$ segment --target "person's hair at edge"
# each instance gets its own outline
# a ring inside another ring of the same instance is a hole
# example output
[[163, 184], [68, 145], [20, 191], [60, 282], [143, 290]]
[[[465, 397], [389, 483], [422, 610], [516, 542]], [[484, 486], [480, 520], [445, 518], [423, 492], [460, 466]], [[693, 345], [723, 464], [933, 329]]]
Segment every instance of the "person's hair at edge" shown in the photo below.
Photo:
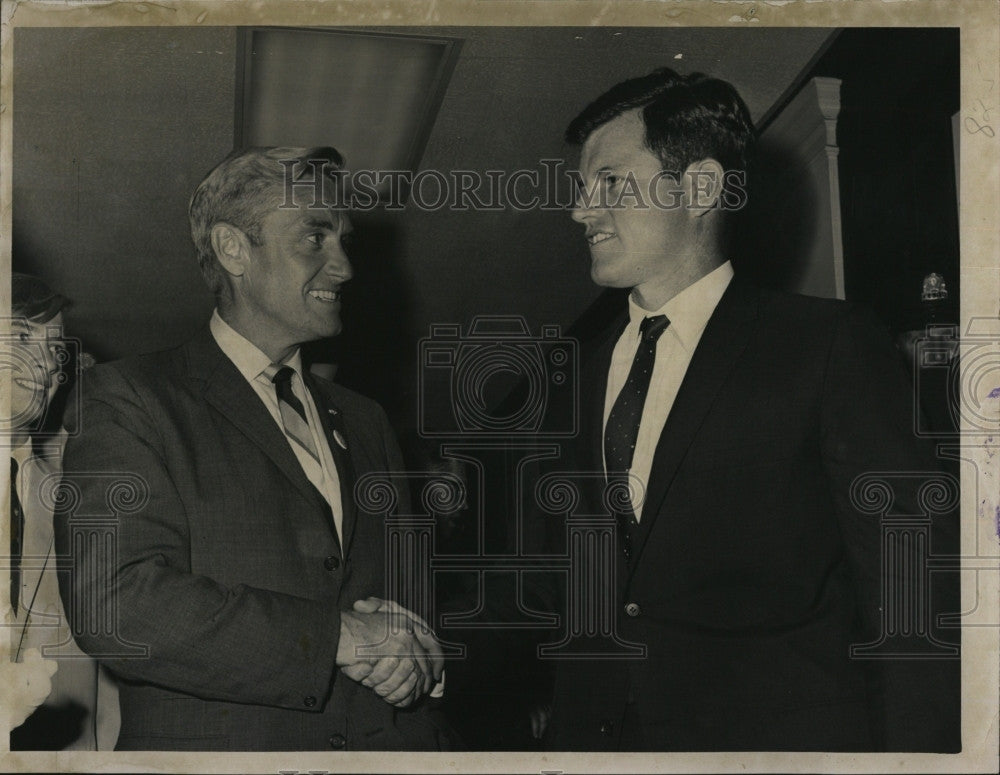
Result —
[[[215, 255], [211, 242], [212, 226], [224, 222], [241, 229], [253, 245], [261, 245], [261, 229], [264, 218], [285, 200], [286, 169], [307, 184], [316, 175], [324, 173], [329, 176], [343, 168], [344, 158], [334, 147], [251, 147], [234, 151], [208, 173], [195, 190], [189, 205], [189, 217], [192, 239], [196, 248], [200, 269], [207, 284], [217, 299], [227, 291], [225, 272]], [[297, 197], [305, 196], [299, 191]]]
[[581, 146], [595, 129], [631, 110], [639, 109], [645, 125], [646, 147], [659, 158], [664, 171], [679, 176], [693, 163], [709, 158], [715, 159], [727, 171], [747, 173], [755, 139], [755, 131], [748, 109], [734, 87], [728, 82], [699, 73], [681, 75], [666, 66], [646, 75], [626, 80], [614, 86], [591, 103], [569, 124], [565, 134], [566, 142]]
[[26, 273], [11, 272], [12, 293], [11, 311], [13, 317], [24, 318], [36, 324], [43, 324], [48, 322], [71, 304], [67, 298], [55, 292], [40, 278]]

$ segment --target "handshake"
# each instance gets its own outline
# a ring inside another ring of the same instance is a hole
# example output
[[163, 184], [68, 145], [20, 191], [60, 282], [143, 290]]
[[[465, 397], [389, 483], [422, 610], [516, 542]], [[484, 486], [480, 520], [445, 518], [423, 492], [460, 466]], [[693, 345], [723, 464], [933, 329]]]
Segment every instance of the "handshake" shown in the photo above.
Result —
[[370, 597], [355, 602], [352, 611], [342, 612], [340, 635], [336, 660], [345, 676], [370, 688], [387, 702], [399, 708], [407, 707], [424, 695], [435, 691], [435, 686], [443, 687], [444, 658], [442, 649], [433, 632], [424, 620], [393, 601]]

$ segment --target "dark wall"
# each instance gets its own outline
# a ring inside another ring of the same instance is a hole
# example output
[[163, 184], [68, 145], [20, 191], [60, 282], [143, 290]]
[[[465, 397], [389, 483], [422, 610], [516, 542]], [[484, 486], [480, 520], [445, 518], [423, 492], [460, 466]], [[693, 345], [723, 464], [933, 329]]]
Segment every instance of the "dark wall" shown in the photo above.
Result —
[[944, 275], [951, 298], [958, 299], [960, 289], [959, 232], [951, 116], [959, 109], [959, 29], [850, 29], [843, 32], [814, 69], [813, 74], [842, 78], [842, 110], [837, 123], [847, 298], [873, 307], [892, 328], [922, 327], [918, 311], [922, 279], [930, 271]]
[[[801, 79], [803, 83], [817, 76], [841, 79], [840, 108], [836, 129], [846, 298], [874, 310], [895, 331], [925, 327], [927, 312], [920, 304], [922, 278], [932, 271], [944, 275], [952, 302], [958, 302], [960, 275], [958, 218], [952, 116], [959, 108], [959, 38], [957, 29], [871, 29], [843, 29]], [[817, 212], [806, 187], [779, 197], [788, 190], [784, 179], [789, 163], [781, 148], [761, 147], [758, 154], [749, 207], [740, 215], [736, 250], [743, 267], [761, 283], [794, 288], [797, 261], [814, 236]], [[782, 203], [780, 210], [761, 211], [754, 189]], [[780, 113], [780, 104], [770, 114]]]

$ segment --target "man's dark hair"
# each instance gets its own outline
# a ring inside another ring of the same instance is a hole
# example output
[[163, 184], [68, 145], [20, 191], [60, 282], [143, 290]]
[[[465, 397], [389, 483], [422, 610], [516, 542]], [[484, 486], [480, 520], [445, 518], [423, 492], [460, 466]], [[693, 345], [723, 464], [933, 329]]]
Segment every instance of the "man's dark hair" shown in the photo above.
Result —
[[715, 159], [727, 171], [736, 170], [746, 173], [755, 136], [753, 125], [747, 107], [733, 86], [727, 82], [698, 73], [682, 75], [665, 66], [645, 76], [629, 79], [616, 85], [592, 102], [570, 123], [565, 135], [567, 142], [581, 146], [595, 129], [631, 110], [639, 109], [645, 125], [646, 146], [660, 159], [663, 170], [679, 176], [693, 163], [708, 158]]
[[48, 322], [69, 305], [68, 299], [55, 292], [41, 279], [32, 275], [13, 271], [11, 275], [12, 291], [11, 311], [13, 316], [25, 318], [34, 323], [43, 324]]

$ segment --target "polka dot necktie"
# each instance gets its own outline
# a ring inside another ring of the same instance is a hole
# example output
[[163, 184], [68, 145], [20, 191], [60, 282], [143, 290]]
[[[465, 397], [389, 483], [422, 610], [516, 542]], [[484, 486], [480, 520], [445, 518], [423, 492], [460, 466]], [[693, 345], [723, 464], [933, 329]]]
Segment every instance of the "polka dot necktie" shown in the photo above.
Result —
[[[658, 339], [670, 322], [665, 315], [644, 318], [640, 327], [640, 342], [627, 378], [613, 405], [605, 428], [604, 441], [605, 464], [609, 475], [626, 473], [631, 467], [644, 405], [648, 391], [655, 360], [655, 352]], [[627, 508], [625, 512], [618, 515], [620, 534], [620, 543], [626, 558], [630, 560], [632, 549], [632, 534], [638, 523], [631, 508]]]

